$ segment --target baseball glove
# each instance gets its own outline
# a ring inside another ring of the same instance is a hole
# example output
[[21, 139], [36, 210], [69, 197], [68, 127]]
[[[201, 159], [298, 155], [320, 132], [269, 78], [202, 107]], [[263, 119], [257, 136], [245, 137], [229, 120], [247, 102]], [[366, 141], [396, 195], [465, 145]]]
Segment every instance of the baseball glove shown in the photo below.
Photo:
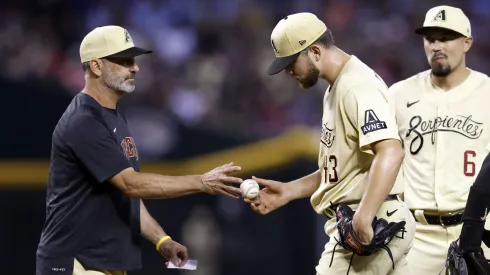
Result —
[[394, 263], [391, 251], [387, 245], [388, 245], [398, 232], [402, 231], [402, 235], [405, 231], [405, 221], [397, 222], [389, 222], [384, 219], [375, 217], [372, 223], [374, 234], [372, 241], [367, 244], [361, 242], [353, 229], [352, 222], [354, 211], [348, 206], [344, 204], [340, 204], [337, 208], [336, 212], [337, 222], [337, 226], [340, 237], [340, 240], [337, 240], [338, 244], [347, 250], [351, 251], [357, 255], [362, 256], [368, 256], [382, 249], [386, 250], [390, 257], [393, 263], [393, 270], [394, 268]]
[[448, 253], [445, 265], [446, 269], [446, 275], [490, 275], [490, 266], [488, 262], [484, 256], [483, 251], [479, 252], [471, 252], [467, 253], [462, 250], [461, 249], [458, 244], [458, 239], [457, 241], [452, 242], [448, 250]]

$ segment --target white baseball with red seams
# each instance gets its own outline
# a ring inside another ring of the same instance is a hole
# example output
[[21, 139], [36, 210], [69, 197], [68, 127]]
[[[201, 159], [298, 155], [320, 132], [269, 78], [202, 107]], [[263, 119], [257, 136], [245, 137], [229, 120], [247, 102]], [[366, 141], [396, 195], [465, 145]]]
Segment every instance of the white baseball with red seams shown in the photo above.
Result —
[[258, 184], [255, 180], [249, 179], [247, 179], [241, 183], [240, 188], [242, 191], [242, 197], [249, 199], [254, 199], [258, 195], [260, 188]]

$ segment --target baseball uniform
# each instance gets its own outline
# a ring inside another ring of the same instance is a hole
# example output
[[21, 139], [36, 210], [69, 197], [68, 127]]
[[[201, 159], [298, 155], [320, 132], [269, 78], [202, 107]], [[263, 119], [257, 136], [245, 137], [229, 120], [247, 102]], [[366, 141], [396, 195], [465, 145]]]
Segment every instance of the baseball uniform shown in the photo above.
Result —
[[[325, 232], [330, 238], [316, 268], [317, 275], [332, 274], [408, 274], [407, 264], [405, 258], [412, 242], [415, 229], [414, 220], [405, 204], [396, 196], [404, 191], [403, 178], [399, 175], [394, 186], [377, 213], [377, 217], [392, 221], [406, 221], [406, 227], [388, 245], [393, 257], [384, 251], [367, 256], [359, 257], [337, 245], [338, 231], [336, 227], [335, 210], [338, 203], [345, 203], [355, 210], [367, 187], [370, 168], [374, 158], [374, 154], [370, 145], [375, 142], [387, 139], [400, 140], [393, 110], [391, 110], [387, 98], [388, 87], [377, 74], [355, 56], [350, 56], [336, 79], [328, 88], [325, 94], [318, 163], [321, 174], [321, 183], [311, 198], [311, 205], [318, 214], [325, 214], [328, 219], [325, 225]], [[293, 64], [304, 50], [324, 35], [328, 36], [326, 25], [312, 13], [298, 13], [284, 17], [276, 26], [271, 35], [271, 44], [277, 58], [268, 68], [268, 74], [276, 74]]]
[[[490, 98], [490, 79], [485, 75], [475, 71], [460, 85], [449, 91], [442, 91], [431, 82], [430, 71], [426, 71], [396, 84], [390, 89], [393, 94], [399, 132], [404, 142], [405, 157], [402, 168], [406, 183], [404, 199], [418, 221], [414, 244], [408, 258], [410, 263], [422, 274], [436, 274], [442, 269], [449, 245], [453, 241], [458, 238], [461, 230], [461, 216], [466, 204], [469, 190], [488, 152], [490, 137], [490, 131], [483, 131], [490, 123], [490, 113], [487, 108], [487, 103]], [[490, 250], [483, 245], [486, 255], [490, 255]], [[438, 216], [442, 215], [447, 215], [441, 222]]]
[[[400, 134], [404, 143], [405, 157], [402, 168], [406, 184], [404, 199], [417, 221], [414, 244], [407, 258], [411, 269], [419, 274], [438, 274], [443, 268], [450, 243], [458, 238], [461, 230], [461, 219], [470, 188], [488, 151], [487, 147], [490, 140], [490, 131], [484, 129], [490, 124], [490, 113], [487, 106], [490, 99], [490, 78], [473, 70], [464, 82], [449, 91], [445, 91], [434, 85], [431, 79], [431, 71], [427, 70], [393, 85], [390, 89]], [[423, 27], [415, 30], [422, 35], [424, 28], [442, 28], [452, 30], [468, 37], [471, 36], [471, 27], [468, 19], [460, 9], [447, 6], [441, 6], [430, 9], [427, 13]], [[483, 245], [486, 255], [490, 255], [490, 250]]]
[[73, 275], [125, 275], [128, 273], [125, 271], [112, 271], [114, 270], [109, 271], [101, 270], [87, 269], [76, 259], [74, 260]]
[[[387, 88], [385, 84], [377, 74], [355, 56], [351, 56], [350, 60], [346, 63], [337, 79], [328, 89], [325, 95], [320, 147], [318, 163], [322, 176], [322, 181], [318, 189], [311, 198], [311, 204], [317, 213], [325, 213], [330, 219], [326, 222], [325, 231], [330, 238], [327, 244], [317, 267], [317, 274], [347, 274], [348, 269], [350, 274], [408, 274], [405, 258], [412, 242], [414, 231], [414, 220], [405, 204], [397, 199], [385, 201], [378, 212], [377, 217], [392, 221], [406, 221], [406, 229], [388, 245], [392, 252], [395, 266], [393, 271], [393, 262], [385, 251], [366, 257], [356, 257], [350, 262], [351, 253], [336, 245], [339, 238], [335, 219], [332, 215], [332, 204], [347, 203], [355, 210], [367, 186], [369, 170], [374, 157], [370, 144], [385, 139], [394, 139], [399, 140], [398, 132], [394, 115], [389, 106], [387, 99]], [[403, 192], [403, 178], [399, 176], [390, 194], [397, 195]], [[332, 255], [334, 260], [330, 266]]]

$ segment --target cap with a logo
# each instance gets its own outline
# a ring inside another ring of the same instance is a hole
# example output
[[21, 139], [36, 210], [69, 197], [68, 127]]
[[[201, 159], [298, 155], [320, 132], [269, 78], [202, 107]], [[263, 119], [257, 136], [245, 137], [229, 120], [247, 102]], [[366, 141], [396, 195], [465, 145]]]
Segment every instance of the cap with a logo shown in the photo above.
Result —
[[279, 73], [296, 60], [300, 53], [318, 39], [327, 29], [326, 25], [315, 15], [311, 13], [298, 13], [289, 15], [279, 21], [272, 32], [271, 37], [271, 42], [276, 58], [269, 67], [267, 73], [271, 75]]
[[87, 34], [82, 41], [80, 47], [80, 58], [82, 63], [87, 62], [93, 59], [104, 58], [128, 58], [151, 53], [152, 51], [141, 48], [135, 46], [129, 32], [125, 29], [119, 26], [103, 26], [96, 28]]
[[422, 27], [416, 29], [414, 33], [420, 34], [424, 34], [428, 29], [435, 28], [441, 28], [454, 31], [461, 34], [466, 37], [471, 37], [471, 26], [470, 21], [461, 9], [450, 6], [438, 6], [430, 9], [426, 14], [424, 22]]

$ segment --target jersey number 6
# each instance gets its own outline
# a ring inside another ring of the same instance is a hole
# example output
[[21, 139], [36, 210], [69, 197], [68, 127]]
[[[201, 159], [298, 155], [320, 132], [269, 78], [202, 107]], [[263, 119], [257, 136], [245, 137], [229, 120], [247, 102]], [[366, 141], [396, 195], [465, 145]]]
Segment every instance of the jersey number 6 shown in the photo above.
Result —
[[469, 161], [469, 156], [474, 157], [476, 156], [476, 152], [471, 150], [466, 150], [464, 153], [464, 166], [463, 168], [465, 177], [466, 176], [474, 176], [475, 174], [476, 166], [474, 162], [473, 161]]
[[328, 182], [336, 182], [338, 181], [337, 168], [337, 159], [335, 155], [330, 155], [328, 158], [328, 164], [324, 166], [324, 172], [325, 176], [324, 181], [327, 182], [327, 176], [328, 178]]

